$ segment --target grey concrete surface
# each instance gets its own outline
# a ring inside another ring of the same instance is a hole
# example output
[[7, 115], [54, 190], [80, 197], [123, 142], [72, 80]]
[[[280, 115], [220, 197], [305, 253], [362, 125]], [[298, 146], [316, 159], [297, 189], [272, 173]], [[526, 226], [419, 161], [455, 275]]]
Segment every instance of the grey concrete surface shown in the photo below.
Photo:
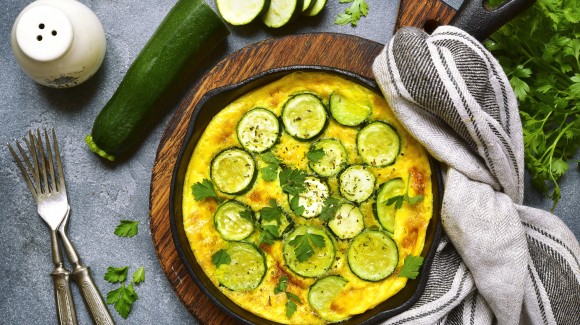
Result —
[[[91, 267], [96, 284], [104, 294], [117, 287], [102, 279], [108, 266], [130, 266], [130, 273], [144, 265], [147, 279], [135, 289], [139, 296], [128, 319], [123, 319], [110, 307], [117, 324], [197, 324], [195, 320], [182, 305], [170, 286], [159, 264], [150, 235], [148, 214], [150, 177], [157, 147], [164, 128], [179, 101], [172, 107], [168, 107], [169, 112], [150, 133], [145, 142], [131, 158], [121, 164], [108, 164], [89, 151], [82, 138], [90, 131], [95, 117], [113, 93], [133, 60], [175, 1], [131, 0], [80, 0], [94, 11], [103, 23], [108, 44], [104, 63], [96, 75], [86, 83], [71, 89], [50, 89], [36, 84], [21, 71], [12, 55], [10, 47], [10, 30], [17, 15], [30, 1], [13, 0], [4, 2], [0, 13], [0, 78], [0, 324], [55, 324], [56, 320], [52, 283], [49, 275], [52, 270], [48, 229], [38, 216], [32, 199], [5, 144], [21, 138], [29, 128], [56, 127], [66, 171], [67, 186], [72, 212], [69, 227], [69, 234], [85, 263]], [[225, 50], [199, 69], [196, 79], [220, 59], [239, 48], [262, 39], [303, 32], [326, 31], [353, 34], [383, 43], [389, 39], [396, 14], [397, 0], [367, 0], [371, 9], [368, 17], [361, 20], [357, 28], [333, 25], [334, 17], [347, 6], [335, 0], [328, 0], [327, 8], [319, 17], [303, 20], [278, 31], [268, 31], [259, 24], [242, 28], [233, 28]], [[575, 168], [563, 181], [563, 198], [555, 212], [573, 228], [577, 238], [580, 233], [577, 215], [580, 210], [580, 175]], [[133, 238], [118, 238], [113, 232], [121, 219], [139, 220], [139, 233]], [[73, 292], [80, 324], [91, 324], [88, 312], [74, 284]], [[526, 204], [548, 209], [551, 203], [529, 188], [528, 183]], [[215, 8], [214, 1], [207, 1]]]

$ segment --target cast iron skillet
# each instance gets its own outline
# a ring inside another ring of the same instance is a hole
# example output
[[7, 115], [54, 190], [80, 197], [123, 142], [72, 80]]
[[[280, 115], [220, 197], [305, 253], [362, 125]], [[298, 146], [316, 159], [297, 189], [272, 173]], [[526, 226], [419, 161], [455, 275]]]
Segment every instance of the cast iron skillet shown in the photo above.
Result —
[[[315, 66], [291, 66], [272, 70], [252, 77], [240, 83], [212, 90], [204, 95], [194, 109], [184, 144], [179, 153], [173, 173], [170, 196], [170, 223], [172, 235], [179, 255], [190, 274], [198, 286], [219, 308], [238, 321], [248, 324], [275, 324], [251, 313], [235, 304], [220, 291], [208, 278], [197, 262], [191, 250], [183, 226], [182, 203], [183, 183], [189, 160], [200, 137], [213, 117], [233, 100], [250, 91], [272, 82], [288, 74], [299, 71], [315, 71], [331, 73], [348, 79], [379, 93], [381, 93], [376, 83], [368, 78], [335, 68]], [[340, 324], [370, 324], [385, 320], [404, 311], [417, 301], [424, 291], [432, 261], [442, 233], [439, 213], [443, 191], [440, 171], [436, 162], [431, 159], [434, 208], [434, 212], [426, 233], [426, 240], [422, 255], [425, 259], [418, 278], [414, 280], [409, 279], [406, 285], [399, 293], [365, 313], [354, 316]], [[483, 40], [508, 21], [533, 4], [536, 0], [511, 0], [491, 11], [482, 3], [486, 0], [464, 0], [463, 4], [450, 24], [464, 29], [479, 40]]]
[[[170, 217], [171, 229], [178, 252], [189, 273], [202, 291], [219, 307], [235, 319], [248, 324], [265, 323], [275, 324], [253, 314], [239, 307], [223, 294], [209, 279], [196, 261], [191, 249], [183, 227], [182, 204], [183, 182], [189, 160], [198, 141], [209, 122], [220, 110], [237, 98], [249, 91], [272, 82], [288, 74], [299, 71], [315, 71], [331, 73], [353, 81], [380, 94], [378, 87], [374, 81], [342, 70], [327, 67], [301, 66], [293, 66], [279, 69], [271, 70], [263, 74], [257, 75], [238, 84], [212, 90], [203, 96], [195, 108], [183, 147], [177, 159], [172, 181], [170, 200]], [[348, 324], [368, 324], [391, 317], [405, 310], [419, 298], [423, 291], [427, 280], [429, 267], [431, 263], [442, 232], [439, 215], [442, 189], [441, 185], [440, 172], [435, 161], [431, 161], [434, 204], [434, 213], [427, 229], [425, 245], [421, 255], [425, 258], [420, 277], [414, 280], [409, 280], [404, 288], [398, 294], [371, 310], [356, 316], [343, 323]]]

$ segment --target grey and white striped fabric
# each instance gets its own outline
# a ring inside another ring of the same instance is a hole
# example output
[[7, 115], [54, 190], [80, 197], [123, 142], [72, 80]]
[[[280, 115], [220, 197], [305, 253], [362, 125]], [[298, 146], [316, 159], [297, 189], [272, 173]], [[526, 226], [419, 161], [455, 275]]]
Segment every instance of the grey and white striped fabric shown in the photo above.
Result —
[[557, 216], [545, 211], [523, 206], [523, 139], [516, 98], [500, 65], [479, 42], [458, 28], [443, 25], [430, 36], [418, 29], [406, 28], [399, 30], [375, 61], [373, 67], [375, 77], [394, 112], [411, 134], [423, 144], [433, 156], [445, 166], [445, 188], [441, 216], [445, 235], [438, 248], [425, 292], [418, 302], [407, 311], [389, 320], [387, 324], [580, 324], [580, 245], [574, 235]]

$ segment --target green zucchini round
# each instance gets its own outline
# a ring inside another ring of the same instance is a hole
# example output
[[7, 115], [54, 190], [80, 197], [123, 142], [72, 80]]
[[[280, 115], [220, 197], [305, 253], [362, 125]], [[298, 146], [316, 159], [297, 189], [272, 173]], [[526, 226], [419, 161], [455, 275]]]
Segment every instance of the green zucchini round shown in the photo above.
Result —
[[225, 23], [203, 0], [178, 0], [131, 65], [116, 91], [98, 115], [93, 125], [91, 133], [84, 138], [92, 151], [109, 160], [114, 161], [116, 157], [125, 153], [141, 142], [146, 133], [151, 130], [154, 121], [159, 118], [160, 113], [167, 109], [167, 103], [163, 103], [171, 89], [176, 89], [177, 84], [183, 81], [185, 76], [193, 71], [192, 66], [199, 64], [229, 33]]

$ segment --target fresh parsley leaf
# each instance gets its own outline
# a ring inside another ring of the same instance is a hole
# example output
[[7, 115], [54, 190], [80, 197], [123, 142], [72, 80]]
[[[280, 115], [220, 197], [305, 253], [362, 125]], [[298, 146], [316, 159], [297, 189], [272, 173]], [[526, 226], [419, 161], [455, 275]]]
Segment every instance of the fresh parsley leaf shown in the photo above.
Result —
[[289, 279], [287, 275], [284, 275], [280, 277], [276, 287], [275, 286], [274, 293], [276, 294], [287, 291], [286, 290], [288, 285]]
[[306, 190], [305, 183], [306, 174], [304, 171], [285, 167], [281, 171], [279, 175], [279, 180], [283, 191], [291, 195], [296, 196]]
[[323, 208], [318, 218], [324, 222], [326, 222], [333, 218], [337, 211], [339, 207], [339, 200], [333, 197], [329, 197], [325, 200]]
[[319, 248], [325, 247], [324, 237], [320, 235], [314, 234], [307, 233], [300, 235], [298, 235], [288, 243], [295, 248], [295, 253], [296, 257], [299, 262], [303, 262], [309, 259], [314, 254], [314, 250], [313, 245]]
[[405, 259], [404, 264], [400, 271], [399, 272], [398, 276], [400, 277], [404, 277], [412, 279], [414, 279], [418, 276], [419, 272], [419, 270], [423, 262], [423, 257], [419, 256], [406, 255], [408, 256]]
[[138, 221], [126, 220], [121, 220], [119, 225], [116, 228], [114, 232], [117, 236], [122, 237], [134, 237], [138, 232], [138, 226], [139, 222]]
[[252, 222], [253, 221], [252, 212], [251, 214], [250, 210], [246, 209], [247, 210], [244, 210], [239, 213], [240, 217], [247, 220]]
[[294, 212], [295, 214], [300, 216], [304, 213], [305, 207], [300, 205], [299, 200], [300, 199], [299, 195], [298, 195], [291, 197], [290, 204], [291, 208]]
[[288, 300], [291, 300], [297, 303], [302, 303], [301, 300], [296, 294], [286, 291], [286, 295]]
[[137, 300], [138, 296], [135, 291], [132, 282], [126, 288], [123, 282], [119, 288], [108, 292], [107, 297], [107, 304], [113, 304], [118, 313], [125, 319], [127, 318], [132, 308], [132, 304]]
[[274, 244], [276, 238], [279, 237], [279, 232], [278, 227], [271, 225], [266, 225], [268, 226], [263, 226], [262, 229], [263, 230], [260, 234], [259, 238], [259, 242], [260, 244], [264, 243], [265, 244], [270, 245]]
[[261, 169], [262, 177], [264, 180], [270, 182], [275, 180], [278, 176], [278, 169], [281, 163], [281, 161], [271, 152], [269, 151], [261, 155], [262, 160], [268, 164]]
[[260, 210], [260, 218], [262, 218], [266, 221], [276, 221], [278, 225], [281, 223], [280, 219], [282, 216], [282, 211], [280, 207], [279, 207], [274, 199], [273, 199], [271, 200], [270, 201], [270, 207], [265, 207]]
[[[123, 292], [121, 296], [118, 301], [114, 305], [114, 306], [118, 313], [125, 319], [126, 319], [131, 311], [133, 303], [137, 300], [138, 297], [134, 289], [133, 283], [130, 283]], [[121, 286], [124, 287], [124, 284]]]
[[129, 266], [119, 267], [113, 267], [109, 266], [106, 273], [105, 274], [104, 279], [109, 282], [112, 283], [116, 283], [125, 281], [126, 278], [128, 273]]
[[334, 22], [335, 24], [340, 25], [345, 25], [350, 23], [353, 26], [357, 26], [359, 21], [362, 16], [367, 16], [369, 8], [365, 0], [340, 0], [339, 3], [352, 3], [345, 11], [344, 13], [338, 15]]
[[291, 300], [287, 300], [285, 305], [286, 309], [286, 315], [289, 319], [291, 317], [296, 310], [297, 308], [297, 306], [295, 302]]
[[221, 249], [212, 255], [212, 263], [217, 267], [215, 268], [219, 268], [219, 266], [223, 264], [227, 265], [231, 263], [231, 258], [228, 253], [225, 250]]
[[133, 273], [132, 280], [133, 283], [138, 284], [142, 283], [145, 279], [145, 271], [143, 266], [141, 266]]
[[310, 161], [317, 162], [321, 160], [325, 155], [323, 149], [314, 149], [316, 150], [312, 150], [307, 153], [307, 157]]
[[196, 201], [199, 201], [208, 198], [213, 198], [217, 200], [218, 202], [220, 201], [215, 191], [213, 182], [209, 179], [205, 179], [201, 182], [199, 182], [192, 185], [192, 193]]
[[417, 195], [412, 197], [408, 194], [409, 190], [410, 180], [410, 175], [408, 175], [407, 185], [405, 193], [403, 195], [395, 196], [390, 198], [384, 203], [388, 206], [395, 204], [395, 209], [400, 209], [402, 206], [404, 202], [406, 202], [411, 205], [414, 205], [424, 200], [424, 196], [422, 195]]

